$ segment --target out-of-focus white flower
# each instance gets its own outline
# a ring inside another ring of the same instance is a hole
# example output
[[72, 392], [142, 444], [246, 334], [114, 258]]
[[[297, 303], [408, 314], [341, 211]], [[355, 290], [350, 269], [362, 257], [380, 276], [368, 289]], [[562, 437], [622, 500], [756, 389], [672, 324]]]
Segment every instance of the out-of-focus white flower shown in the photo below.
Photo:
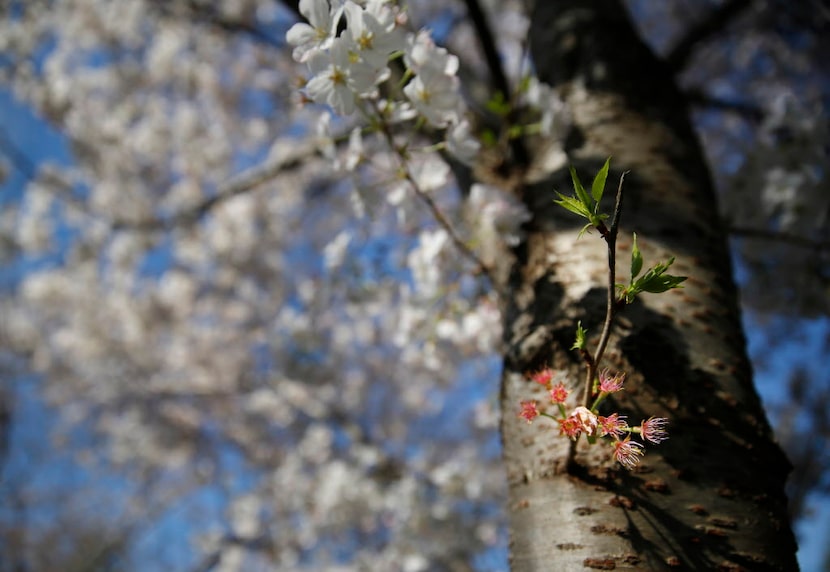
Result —
[[392, 101], [384, 99], [378, 102], [378, 108], [385, 119], [389, 124], [393, 124], [411, 120], [417, 117], [417, 112], [408, 101]]
[[347, 171], [354, 171], [363, 158], [364, 149], [362, 136], [360, 127], [356, 127], [352, 131], [350, 135], [348, 148], [345, 155], [339, 165]]
[[236, 534], [242, 538], [253, 538], [258, 534], [261, 526], [260, 517], [262, 502], [260, 498], [253, 494], [248, 494], [235, 499], [230, 507], [230, 520], [231, 526]]
[[457, 73], [459, 62], [457, 57], [450, 54], [446, 49], [436, 46], [427, 30], [421, 30], [418, 34], [407, 39], [404, 58], [407, 67], [416, 73], [420, 73], [425, 70], [431, 70], [439, 74], [453, 76]]
[[492, 186], [480, 184], [474, 184], [471, 189], [470, 198], [468, 204], [478, 226], [479, 233], [488, 234], [494, 232], [501, 236], [507, 244], [512, 246], [518, 243], [521, 238], [521, 225], [532, 217], [523, 203], [512, 196]]
[[477, 154], [480, 148], [480, 143], [472, 135], [470, 131], [470, 126], [468, 120], [463, 120], [451, 126], [447, 132], [446, 141], [448, 151], [461, 162], [467, 165], [471, 165]]
[[421, 233], [419, 246], [409, 253], [408, 262], [418, 293], [428, 298], [437, 294], [440, 286], [442, 270], [439, 258], [449, 240], [448, 233], [444, 229], [426, 230]]
[[318, 119], [315, 125], [316, 144], [323, 156], [332, 161], [336, 161], [336, 150], [333, 139], [331, 135], [331, 113], [326, 110]]
[[459, 93], [459, 80], [455, 75], [458, 69], [458, 59], [442, 48], [436, 46], [426, 31], [421, 31], [415, 37], [410, 37], [405, 50], [405, 61], [408, 67], [418, 75], [404, 88], [404, 92], [419, 112], [432, 124], [438, 127], [445, 127], [448, 123], [458, 122], [462, 102]]
[[459, 92], [458, 78], [442, 73], [431, 67], [426, 67], [408, 84], [404, 88], [404, 92], [419, 112], [433, 125], [437, 127], [444, 127], [448, 124], [458, 120], [461, 103]]
[[564, 102], [550, 86], [541, 82], [537, 78], [531, 77], [525, 97], [526, 102], [541, 111], [540, 126], [540, 134], [550, 137], [558, 137], [562, 135], [569, 123], [569, 119]]
[[351, 233], [348, 231], [343, 231], [338, 234], [336, 238], [327, 244], [323, 250], [324, 266], [329, 270], [337, 268], [341, 266], [348, 251], [348, 246], [351, 241]]
[[430, 153], [428, 154], [413, 154], [409, 161], [409, 171], [419, 190], [425, 192], [431, 192], [441, 187], [447, 183], [449, 179], [450, 171], [449, 166], [436, 154]]
[[306, 17], [310, 24], [302, 22], [294, 25], [289, 29], [286, 35], [287, 42], [295, 46], [292, 56], [297, 62], [305, 62], [314, 54], [321, 50], [328, 48], [334, 40], [334, 35], [342, 13], [342, 9], [331, 9], [328, 0], [299, 0], [299, 12]]

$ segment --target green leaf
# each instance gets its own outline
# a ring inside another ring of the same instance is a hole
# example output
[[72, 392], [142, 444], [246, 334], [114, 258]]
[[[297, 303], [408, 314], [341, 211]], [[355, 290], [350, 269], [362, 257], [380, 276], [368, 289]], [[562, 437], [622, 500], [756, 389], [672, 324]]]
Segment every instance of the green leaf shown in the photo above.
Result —
[[584, 226], [580, 231], [578, 234], [577, 239], [581, 238], [584, 233], [585, 233], [595, 226], [593, 223], [590, 222]]
[[570, 166], [570, 171], [576, 195], [589, 212], [593, 212], [593, 200], [587, 193], [580, 180], [574, 167]]
[[525, 127], [521, 125], [512, 125], [508, 130], [508, 137], [511, 139], [517, 139], [522, 137], [525, 129]]
[[582, 203], [573, 197], [568, 197], [557, 192], [556, 194], [561, 198], [558, 200], [554, 200], [555, 203], [576, 214], [585, 218], [590, 218], [590, 214]]
[[486, 128], [482, 131], [480, 136], [483, 146], [490, 148], [495, 147], [498, 143], [498, 137], [492, 129]]
[[665, 273], [675, 260], [672, 256], [666, 263], [659, 263], [649, 270], [642, 276], [634, 281], [625, 291], [626, 302], [631, 303], [636, 295], [643, 292], [654, 293], [661, 293], [671, 289], [681, 287], [680, 284], [688, 278], [681, 276], [674, 276]]
[[610, 165], [610, 157], [609, 157], [602, 168], [597, 174], [594, 179], [592, 185], [591, 193], [594, 200], [599, 203], [603, 195]]
[[577, 325], [575, 341], [571, 349], [580, 350], [585, 348], [585, 337], [587, 332], [581, 325], [581, 321], [579, 321]]
[[631, 259], [631, 280], [632, 284], [636, 277], [640, 272], [642, 268], [643, 262], [643, 258], [637, 244], [637, 237], [636, 233], [633, 233], [633, 243]]
[[670, 289], [681, 287], [680, 284], [688, 278], [684, 276], [663, 275], [656, 276], [642, 285], [642, 291], [650, 293], [661, 293], [669, 290]]
[[506, 116], [510, 111], [511, 107], [509, 101], [507, 101], [503, 93], [498, 91], [486, 102], [485, 106], [488, 111], [500, 116]]

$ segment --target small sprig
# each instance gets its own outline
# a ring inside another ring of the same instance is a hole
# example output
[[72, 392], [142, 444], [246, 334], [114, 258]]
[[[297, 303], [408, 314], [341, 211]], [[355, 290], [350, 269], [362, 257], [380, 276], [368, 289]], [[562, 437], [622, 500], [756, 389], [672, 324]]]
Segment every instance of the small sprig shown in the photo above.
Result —
[[559, 199], [553, 202], [589, 221], [582, 229], [577, 237], [580, 237], [592, 227], [597, 228], [603, 237], [607, 235], [608, 229], [603, 221], [608, 218], [607, 214], [599, 213], [599, 205], [603, 195], [610, 164], [610, 157], [592, 181], [590, 195], [582, 184], [574, 167], [570, 166], [570, 172], [575, 192], [574, 196], [569, 197], [557, 192]]
[[[569, 197], [557, 192], [558, 198], [553, 202], [589, 221], [579, 232], [580, 237], [592, 227], [596, 228], [606, 243], [608, 255], [608, 290], [606, 315], [597, 346], [593, 354], [587, 348], [587, 330], [578, 322], [572, 349], [578, 351], [586, 365], [586, 374], [583, 403], [569, 410], [565, 404], [569, 392], [563, 380], [554, 385], [554, 372], [548, 368], [529, 374], [528, 378], [544, 386], [550, 395], [550, 404], [556, 408], [555, 414], [548, 413], [536, 400], [522, 402], [519, 415], [531, 424], [537, 417], [547, 417], [557, 422], [560, 434], [572, 439], [568, 464], [574, 463], [577, 440], [584, 434], [589, 444], [593, 444], [602, 438], [608, 438], [613, 446], [613, 456], [624, 468], [633, 469], [644, 454], [646, 442], [657, 445], [668, 438], [666, 418], [652, 417], [641, 422], [639, 426], [630, 427], [623, 416], [615, 412], [606, 417], [598, 414], [599, 407], [609, 395], [623, 390], [626, 374], [622, 372], [612, 373], [608, 367], [598, 373], [616, 315], [626, 304], [630, 304], [642, 292], [661, 293], [679, 286], [687, 277], [669, 275], [667, 271], [675, 258], [657, 264], [640, 276], [644, 262], [634, 234], [630, 271], [632, 276], [628, 285], [615, 283], [616, 263], [616, 242], [622, 210], [624, 172], [620, 178], [612, 217], [609, 226], [605, 222], [610, 216], [599, 211], [610, 166], [610, 157], [594, 178], [590, 193], [583, 186], [574, 168], [570, 169], [575, 194]], [[632, 436], [638, 436], [643, 442], [632, 440]]]
[[574, 344], [570, 349], [580, 350], [584, 350], [586, 346], [586, 338], [587, 330], [582, 327], [581, 321], [579, 321], [577, 325]]
[[659, 263], [649, 269], [641, 276], [637, 278], [643, 266], [643, 258], [638, 246], [636, 233], [634, 233], [631, 261], [631, 276], [629, 285], [617, 284], [617, 288], [620, 292], [620, 299], [624, 300], [626, 304], [631, 304], [639, 293], [643, 292], [654, 293], [662, 293], [674, 288], [681, 288], [680, 284], [685, 281], [688, 277], [665, 274], [675, 260], [672, 256], [668, 261]]

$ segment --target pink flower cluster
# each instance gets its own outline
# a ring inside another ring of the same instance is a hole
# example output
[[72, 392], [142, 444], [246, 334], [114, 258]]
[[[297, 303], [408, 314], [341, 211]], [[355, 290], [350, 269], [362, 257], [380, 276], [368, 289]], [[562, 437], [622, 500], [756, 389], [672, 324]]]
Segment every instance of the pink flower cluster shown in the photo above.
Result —
[[531, 424], [537, 417], [543, 416], [557, 421], [561, 434], [575, 441], [584, 433], [591, 444], [598, 438], [608, 437], [613, 445], [613, 457], [628, 470], [634, 468], [644, 454], [644, 444], [633, 440], [631, 435], [639, 435], [642, 440], [654, 444], [658, 444], [668, 439], [667, 425], [668, 419], [660, 417], [652, 417], [641, 422], [640, 426], [630, 427], [624, 417], [615, 412], [607, 416], [597, 415], [598, 406], [608, 395], [622, 390], [625, 376], [622, 372], [612, 375], [607, 368], [598, 374], [598, 379], [594, 382], [595, 399], [592, 407], [578, 406], [568, 412], [565, 405], [569, 392], [562, 381], [554, 382], [554, 372], [548, 367], [527, 376], [533, 381], [543, 386], [548, 390], [551, 404], [556, 405], [559, 415], [552, 415], [540, 409], [538, 400], [521, 401], [519, 416]]

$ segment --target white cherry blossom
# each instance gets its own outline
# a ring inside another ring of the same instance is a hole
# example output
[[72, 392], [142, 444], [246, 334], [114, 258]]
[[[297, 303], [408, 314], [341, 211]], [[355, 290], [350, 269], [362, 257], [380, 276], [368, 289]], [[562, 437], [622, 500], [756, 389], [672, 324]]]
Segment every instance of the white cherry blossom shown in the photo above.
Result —
[[461, 103], [457, 78], [440, 72], [431, 67], [426, 67], [404, 88], [404, 92], [418, 111], [426, 118], [429, 123], [437, 127], [446, 127], [450, 122], [458, 121]]
[[369, 3], [365, 9], [351, 2], [347, 2], [344, 7], [346, 18], [348, 23], [347, 32], [350, 36], [360, 57], [370, 65], [379, 70], [384, 70], [388, 75], [387, 62], [390, 54], [404, 47], [403, 37], [396, 27], [394, 17], [391, 10], [386, 5], [376, 2]]
[[296, 46], [293, 52], [293, 58], [299, 62], [306, 62], [315, 52], [329, 48], [334, 39], [336, 30], [342, 13], [342, 9], [330, 7], [328, 0], [299, 0], [299, 12], [307, 18], [310, 24], [303, 22], [294, 24], [287, 32], [286, 39], [288, 43]]
[[341, 115], [350, 115], [355, 109], [356, 97], [372, 95], [379, 77], [376, 70], [363, 61], [353, 61], [350, 55], [350, 43], [347, 39], [340, 37], [333, 41], [328, 51], [316, 51], [307, 62], [314, 76], [306, 85], [307, 94], [316, 102], [328, 104]]
[[454, 124], [447, 130], [446, 141], [448, 151], [458, 160], [467, 165], [471, 165], [477, 154], [481, 146], [478, 140], [471, 134], [469, 121], [464, 119], [459, 122]]

